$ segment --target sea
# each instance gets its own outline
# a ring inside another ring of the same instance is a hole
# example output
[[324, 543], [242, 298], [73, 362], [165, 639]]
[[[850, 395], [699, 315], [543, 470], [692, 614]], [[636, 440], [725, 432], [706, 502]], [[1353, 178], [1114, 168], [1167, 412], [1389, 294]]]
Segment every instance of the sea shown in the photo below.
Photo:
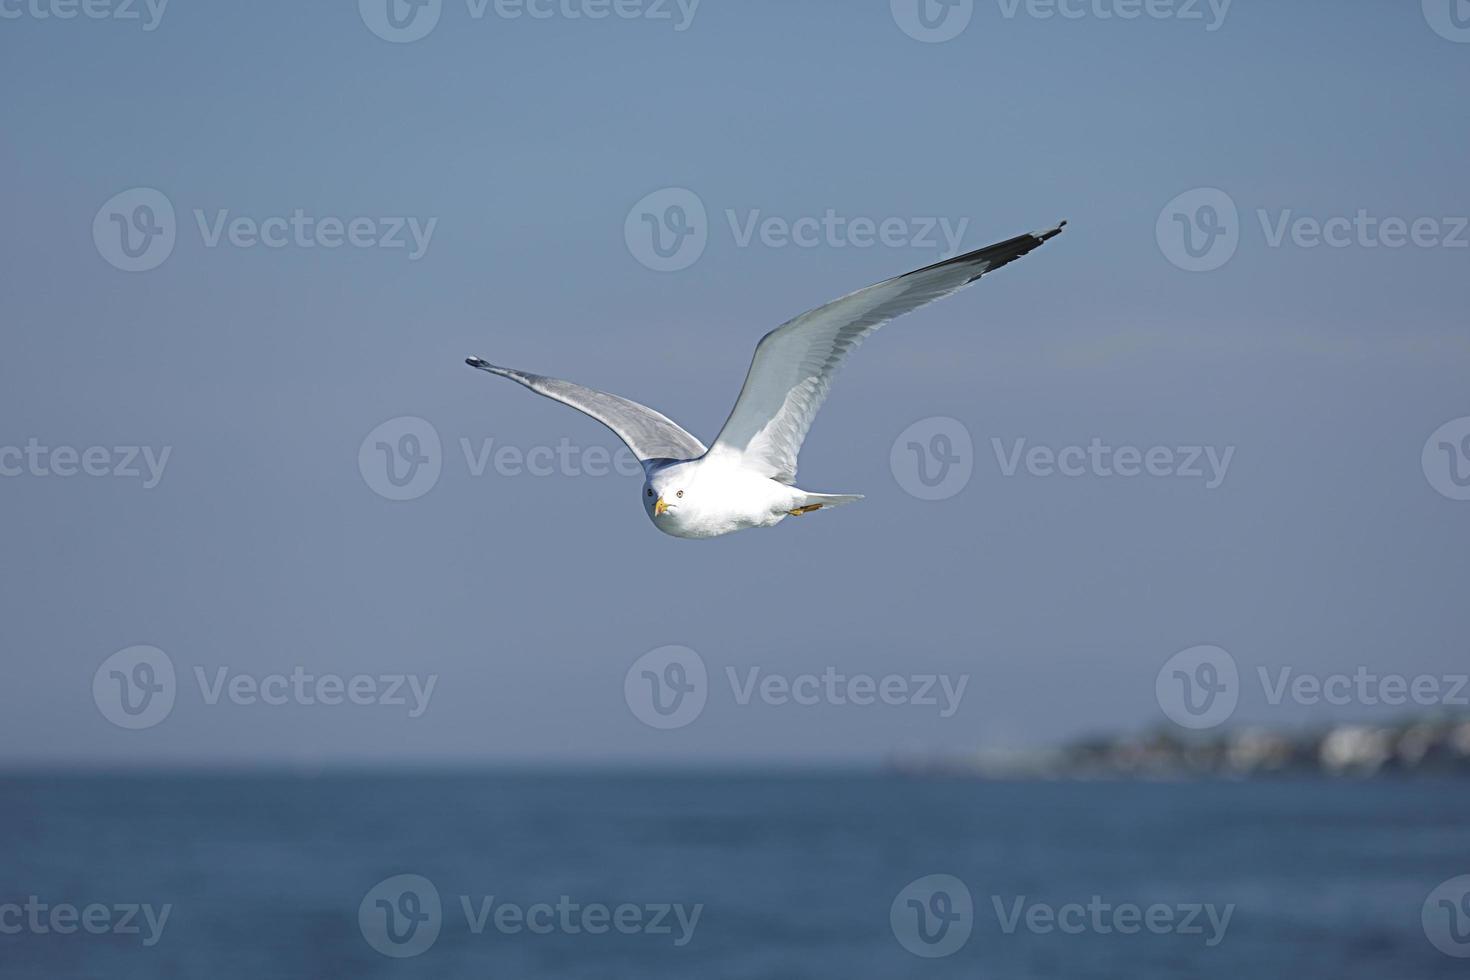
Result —
[[996, 978], [1239, 980], [1243, 978], [1467, 978], [1470, 963], [1470, 781], [1450, 779], [1006, 782], [854, 772], [439, 772], [421, 773], [85, 775], [28, 772], [0, 777], [0, 978], [113, 980], [307, 978]]

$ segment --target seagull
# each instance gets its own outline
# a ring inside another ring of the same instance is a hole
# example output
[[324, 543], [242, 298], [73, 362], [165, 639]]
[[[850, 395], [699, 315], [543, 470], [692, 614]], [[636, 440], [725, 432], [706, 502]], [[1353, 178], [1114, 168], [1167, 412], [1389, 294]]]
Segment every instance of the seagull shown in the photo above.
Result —
[[887, 321], [950, 294], [1026, 254], [1062, 232], [1065, 220], [1051, 228], [1025, 234], [869, 286], [801, 315], [765, 335], [758, 344], [736, 405], [710, 448], [663, 414], [629, 399], [566, 381], [495, 365], [477, 356], [465, 359], [469, 366], [506, 378], [578, 410], [606, 426], [624, 442], [640, 461], [646, 474], [641, 491], [645, 513], [659, 530], [679, 538], [712, 538], [743, 529], [774, 526], [789, 518], [861, 500], [862, 495], [813, 493], [794, 486], [799, 450], [845, 356]]

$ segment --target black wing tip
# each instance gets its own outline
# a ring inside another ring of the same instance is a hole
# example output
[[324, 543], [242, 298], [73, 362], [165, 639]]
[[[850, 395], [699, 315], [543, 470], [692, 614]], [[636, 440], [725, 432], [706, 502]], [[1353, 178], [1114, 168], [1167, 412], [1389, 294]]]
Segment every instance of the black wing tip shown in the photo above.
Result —
[[1069, 222], [1063, 220], [1051, 228], [1028, 233], [947, 259], [905, 274], [906, 276], [929, 272], [936, 269], [959, 265], [985, 264], [968, 282], [973, 282], [986, 273], [999, 268], [1024, 255], [1045, 242], [1061, 233]]
[[483, 370], [489, 370], [495, 367], [481, 357], [470, 356], [465, 359], [465, 363], [471, 367]]
[[1067, 225], [1068, 221], [1063, 219], [1055, 226], [1049, 229], [1033, 232], [1032, 236], [1040, 241], [1044, 242], [1060, 234]]

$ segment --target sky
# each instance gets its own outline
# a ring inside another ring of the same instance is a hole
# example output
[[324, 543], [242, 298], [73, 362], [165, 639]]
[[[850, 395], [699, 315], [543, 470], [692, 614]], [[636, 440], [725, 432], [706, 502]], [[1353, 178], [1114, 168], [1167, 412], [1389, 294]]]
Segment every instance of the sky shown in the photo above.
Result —
[[[626, 0], [256, 3], [0, 0], [3, 356], [0, 361], [1, 620], [0, 765], [147, 766], [865, 764], [896, 754], [1043, 747], [1100, 731], [1311, 725], [1455, 708], [1466, 667], [1465, 590], [1470, 571], [1470, 332], [1467, 321], [1470, 10], [1447, 3], [1067, 0], [768, 2]], [[817, 492], [863, 492], [861, 504], [707, 542], [662, 536], [640, 511], [641, 476], [607, 463], [621, 444], [591, 419], [463, 365], [468, 354], [646, 401], [709, 443], [731, 407], [758, 337], [794, 315], [868, 284], [1065, 218], [1064, 234], [958, 295], [887, 326], [848, 361], [802, 452], [799, 484]], [[1334, 703], [1283, 683], [1367, 675]], [[1394, 705], [1386, 675], [1421, 684], [1427, 704]]]

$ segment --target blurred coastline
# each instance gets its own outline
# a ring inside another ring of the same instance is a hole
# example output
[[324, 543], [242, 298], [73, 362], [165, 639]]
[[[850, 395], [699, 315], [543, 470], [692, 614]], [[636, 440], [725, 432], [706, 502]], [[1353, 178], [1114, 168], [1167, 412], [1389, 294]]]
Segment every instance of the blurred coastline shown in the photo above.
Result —
[[1390, 724], [1339, 724], [1306, 730], [1283, 730], [1249, 727], [1220, 732], [1194, 733], [1172, 727], [1136, 734], [1098, 736], [1077, 740], [1055, 750], [980, 750], [969, 753], [948, 755], [905, 754], [889, 757], [885, 767], [898, 774], [973, 776], [983, 778], [1118, 778], [1253, 777], [1270, 775], [1368, 777], [1420, 774], [1470, 776], [1470, 717], [1413, 718]]

